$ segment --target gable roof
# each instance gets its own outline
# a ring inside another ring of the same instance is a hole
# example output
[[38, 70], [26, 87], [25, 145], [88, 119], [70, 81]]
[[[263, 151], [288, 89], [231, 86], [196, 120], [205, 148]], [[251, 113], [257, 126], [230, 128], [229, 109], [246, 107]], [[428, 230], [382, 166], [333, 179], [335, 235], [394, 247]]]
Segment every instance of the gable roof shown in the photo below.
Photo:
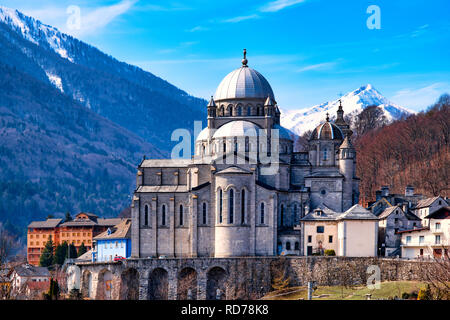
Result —
[[216, 172], [216, 174], [252, 174], [252, 172], [250, 171], [237, 166], [231, 166], [227, 168]]
[[31, 222], [28, 226], [28, 228], [53, 228], [59, 225], [62, 220], [63, 219], [48, 219], [44, 221], [35, 221]]
[[120, 223], [113, 227], [109, 228], [111, 232], [112, 233], [108, 234], [108, 230], [104, 232], [93, 238], [95, 240], [116, 239], [129, 239], [131, 236], [131, 219], [123, 219]]
[[[306, 221], [325, 221], [336, 220], [340, 213], [336, 212], [325, 205], [321, 204], [311, 212], [301, 219], [299, 220]], [[320, 211], [320, 215], [318, 214]]]
[[444, 199], [440, 196], [436, 196], [434, 197], [428, 198], [421, 200], [419, 200], [415, 208], [417, 209], [431, 206], [432, 205], [434, 201], [438, 200], [440, 198], [445, 202], [448, 204], [445, 199]]
[[404, 213], [401, 207], [397, 205], [393, 206], [391, 206], [385, 209], [378, 217], [379, 219], [383, 219], [388, 217], [391, 214], [397, 209], [400, 209], [402, 213]]
[[26, 264], [28, 265], [16, 266], [13, 270], [21, 277], [50, 277], [50, 273], [46, 267], [38, 267], [30, 265]]
[[425, 218], [434, 219], [446, 219], [450, 218], [450, 206], [445, 206], [447, 207], [442, 207], [434, 211], [430, 214], [425, 217]]
[[368, 210], [358, 204], [356, 204], [350, 208], [338, 217], [338, 220], [378, 220], [378, 217], [377, 217]]

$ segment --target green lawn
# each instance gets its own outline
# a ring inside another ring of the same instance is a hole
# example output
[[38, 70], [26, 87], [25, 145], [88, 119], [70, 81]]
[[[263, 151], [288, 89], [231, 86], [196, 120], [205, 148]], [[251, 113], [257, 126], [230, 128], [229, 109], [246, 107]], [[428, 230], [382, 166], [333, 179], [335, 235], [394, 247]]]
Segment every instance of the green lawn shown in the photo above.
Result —
[[[401, 298], [403, 292], [411, 293], [414, 291], [418, 292], [421, 288], [425, 288], [426, 284], [422, 282], [412, 281], [390, 281], [386, 282], [382, 282], [380, 289], [368, 289], [367, 286], [358, 286], [346, 288], [339, 286], [319, 286], [313, 293], [313, 300], [366, 300], [366, 294], [372, 294], [371, 299], [388, 299], [396, 296]], [[307, 287], [291, 287], [291, 288], [279, 291], [274, 291], [267, 294], [263, 299], [272, 300], [292, 300], [307, 299]]]

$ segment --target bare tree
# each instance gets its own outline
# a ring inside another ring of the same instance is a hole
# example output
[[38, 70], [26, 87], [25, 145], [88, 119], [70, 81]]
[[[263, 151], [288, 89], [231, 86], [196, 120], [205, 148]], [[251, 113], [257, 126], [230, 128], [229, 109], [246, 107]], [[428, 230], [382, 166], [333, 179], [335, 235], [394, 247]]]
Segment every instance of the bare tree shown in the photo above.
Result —
[[443, 300], [450, 300], [450, 260], [448, 252], [449, 252], [450, 246], [442, 246], [441, 251], [441, 256], [439, 257], [433, 255], [433, 259], [431, 263], [427, 264], [422, 269], [424, 276], [425, 280], [430, 286], [434, 295], [434, 299]]
[[366, 107], [355, 119], [355, 124], [356, 134], [359, 136], [364, 134], [374, 129], [384, 126], [387, 122], [382, 109], [375, 105]]

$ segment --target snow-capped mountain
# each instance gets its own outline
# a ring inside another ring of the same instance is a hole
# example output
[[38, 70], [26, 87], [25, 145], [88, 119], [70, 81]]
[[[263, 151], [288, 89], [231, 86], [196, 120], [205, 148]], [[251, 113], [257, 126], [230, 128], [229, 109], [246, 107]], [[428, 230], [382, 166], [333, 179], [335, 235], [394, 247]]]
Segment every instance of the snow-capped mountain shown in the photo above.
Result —
[[[174, 146], [166, 144], [174, 129], [187, 128], [192, 130], [194, 121], [205, 118], [207, 101], [192, 96], [164, 80], [135, 66], [122, 62], [90, 45], [79, 40], [16, 10], [0, 6], [0, 63], [12, 67], [54, 87], [67, 96], [95, 112], [129, 130], [163, 150], [169, 150]], [[173, 117], [177, 114], [184, 114], [184, 117]]]
[[[391, 102], [370, 84], [367, 84], [341, 97], [342, 104], [344, 112], [344, 116], [349, 116], [353, 119], [365, 108], [372, 105], [376, 105], [382, 109], [387, 120], [389, 122], [399, 119], [403, 116], [414, 113], [414, 112]], [[328, 102], [308, 108], [296, 110], [281, 110], [281, 124], [295, 133], [300, 135], [309, 130], [313, 130], [318, 125], [326, 119], [326, 113], [329, 113], [330, 119], [334, 121], [339, 105], [339, 99]]]

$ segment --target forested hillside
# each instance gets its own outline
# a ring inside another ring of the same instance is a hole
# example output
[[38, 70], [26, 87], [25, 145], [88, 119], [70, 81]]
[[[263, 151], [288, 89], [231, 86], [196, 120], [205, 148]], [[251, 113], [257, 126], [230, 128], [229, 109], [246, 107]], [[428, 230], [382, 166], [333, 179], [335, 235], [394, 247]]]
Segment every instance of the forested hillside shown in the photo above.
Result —
[[62, 217], [67, 210], [75, 214], [81, 210], [94, 212], [101, 216], [115, 216], [130, 203], [129, 197], [134, 187], [136, 167], [144, 154], [158, 158], [168, 156], [136, 135], [79, 104], [53, 87], [13, 68], [0, 64], [0, 220], [14, 233], [25, 234], [27, 225], [33, 220], [43, 219], [50, 214]]
[[396, 121], [389, 125], [374, 129], [357, 137], [354, 143], [357, 150], [357, 176], [361, 178], [360, 191], [361, 204], [374, 199], [376, 190], [383, 185], [389, 185], [392, 192], [403, 193], [405, 186], [409, 184], [415, 186], [415, 192], [430, 196], [439, 194], [449, 196], [450, 166], [450, 95], [443, 95], [436, 104], [432, 106], [425, 112], [409, 116], [407, 119]]

